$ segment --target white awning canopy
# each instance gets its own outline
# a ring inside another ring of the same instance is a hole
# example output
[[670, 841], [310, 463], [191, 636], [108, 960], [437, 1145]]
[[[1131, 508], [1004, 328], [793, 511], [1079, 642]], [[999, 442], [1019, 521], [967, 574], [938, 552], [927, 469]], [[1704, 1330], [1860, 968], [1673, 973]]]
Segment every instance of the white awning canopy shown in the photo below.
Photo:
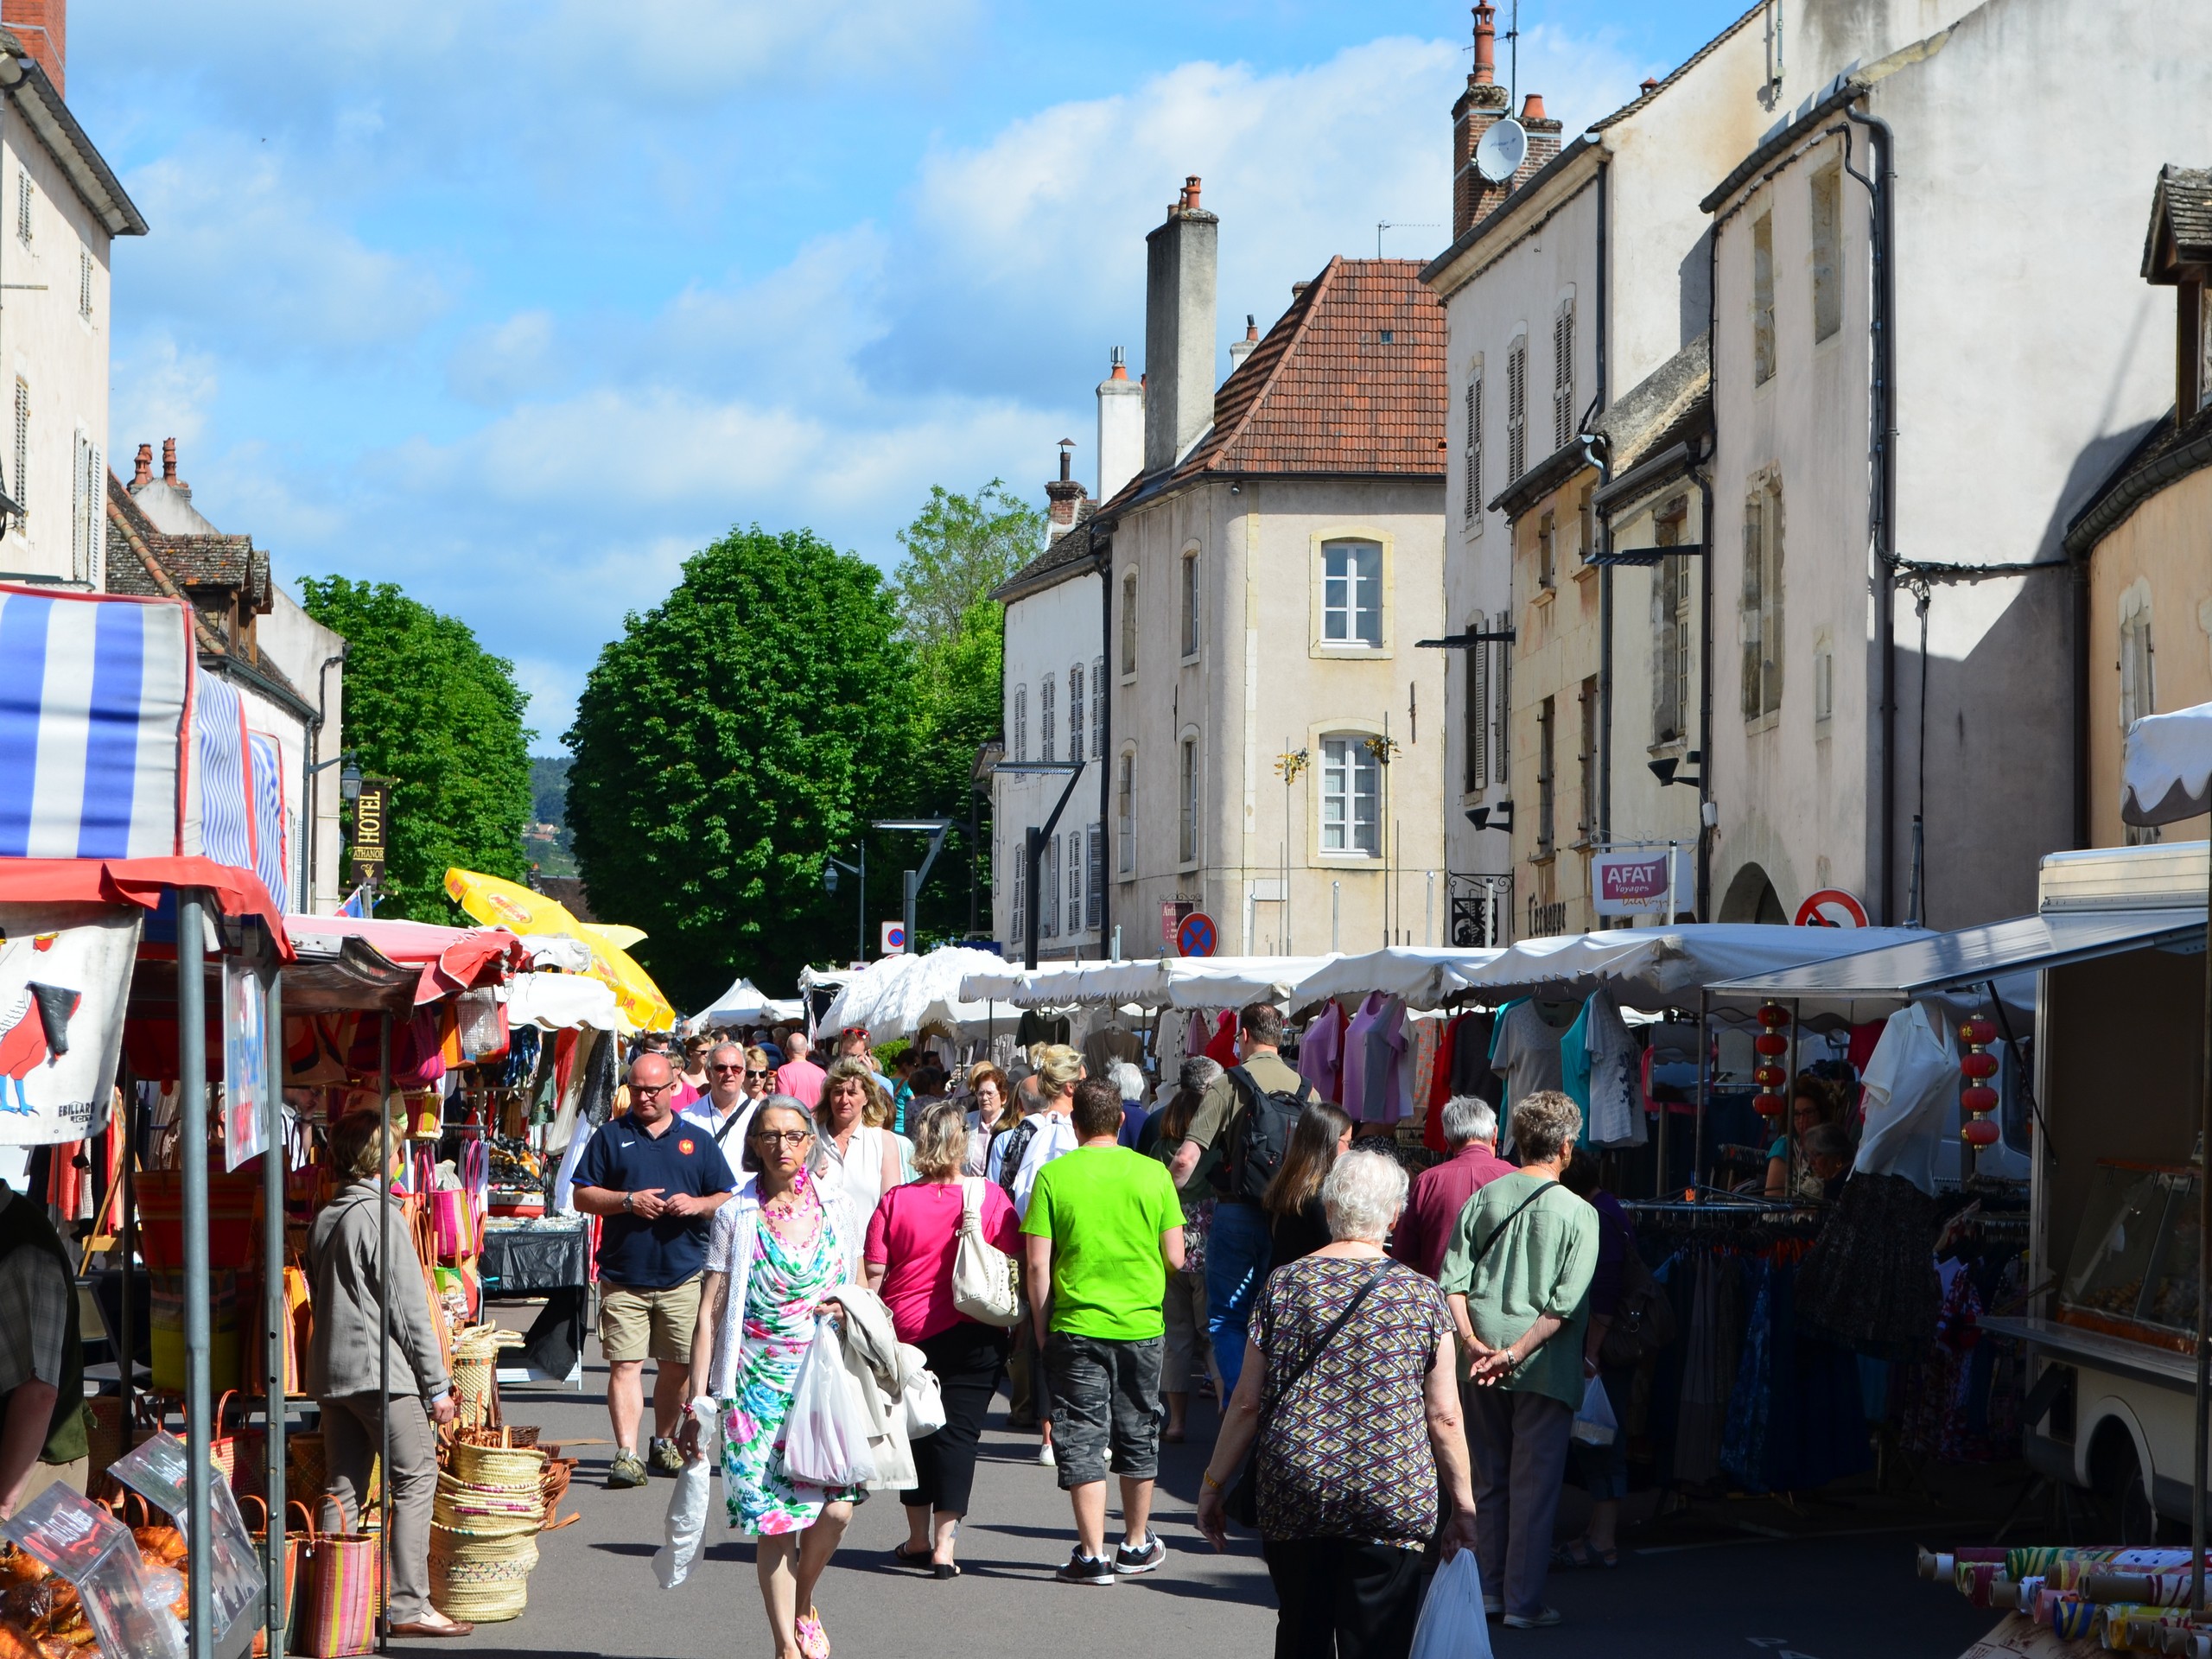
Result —
[[963, 982], [1003, 966], [1003, 960], [992, 952], [969, 947], [946, 946], [923, 955], [898, 955], [879, 960], [846, 980], [818, 1024], [825, 1037], [851, 1026], [865, 1027], [873, 1042], [880, 1043], [912, 1036], [926, 1024], [944, 1023], [971, 1036], [995, 1023], [1014, 1024], [1020, 1016], [1018, 1007], [966, 995]]
[[1623, 1006], [1654, 1011], [1693, 1005], [1699, 990], [1836, 957], [1846, 957], [1928, 937], [1922, 931], [1895, 928], [1847, 929], [1746, 924], [1686, 924], [1669, 928], [1626, 929], [1522, 941], [1459, 973], [1463, 988], [1478, 1001], [1498, 1001], [1525, 995], [1580, 998], [1605, 985]]
[[1102, 1006], [1192, 1009], [1239, 1007], [1255, 1001], [1276, 1001], [1298, 995], [1304, 982], [1334, 959], [1306, 957], [1153, 957], [1120, 963], [1045, 963], [1032, 970], [1005, 967], [969, 976], [963, 984], [963, 995], [1001, 997], [1018, 1008]]
[[1471, 984], [1470, 975], [1503, 954], [1502, 950], [1433, 947], [1392, 946], [1368, 953], [1327, 959], [1294, 990], [1294, 1000], [1302, 1003], [1325, 997], [1361, 997], [1376, 990], [1401, 997], [1411, 1008], [1431, 1009], [1443, 1006]]
[[2203, 703], [2167, 714], [2144, 716], [2135, 721], [2126, 732], [2121, 811], [2124, 822], [2135, 826], [2158, 826], [2202, 815], [2212, 807], [2212, 703]]

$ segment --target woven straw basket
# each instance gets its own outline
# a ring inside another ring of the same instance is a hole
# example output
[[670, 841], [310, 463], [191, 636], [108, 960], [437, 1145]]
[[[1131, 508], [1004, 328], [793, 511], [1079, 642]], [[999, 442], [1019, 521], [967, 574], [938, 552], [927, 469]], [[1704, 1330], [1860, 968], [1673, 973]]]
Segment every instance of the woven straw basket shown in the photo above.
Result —
[[528, 1576], [537, 1562], [538, 1552], [532, 1535], [494, 1536], [448, 1527], [433, 1521], [429, 1556], [435, 1605], [449, 1618], [479, 1624], [516, 1618], [526, 1607]]
[[547, 1455], [534, 1448], [502, 1447], [474, 1444], [466, 1440], [457, 1440], [451, 1448], [448, 1472], [454, 1480], [474, 1486], [534, 1491], [543, 1481]]

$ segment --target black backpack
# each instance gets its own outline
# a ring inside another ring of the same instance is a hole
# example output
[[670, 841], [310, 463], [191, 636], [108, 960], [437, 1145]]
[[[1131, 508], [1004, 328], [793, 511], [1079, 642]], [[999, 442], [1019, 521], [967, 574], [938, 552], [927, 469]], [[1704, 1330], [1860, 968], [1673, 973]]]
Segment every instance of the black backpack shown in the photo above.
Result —
[[1230, 1068], [1226, 1074], [1247, 1105], [1234, 1131], [1224, 1163], [1216, 1168], [1215, 1180], [1225, 1198], [1259, 1203], [1283, 1161], [1292, 1132], [1306, 1103], [1317, 1098], [1311, 1082], [1301, 1077], [1297, 1091], [1265, 1091], [1243, 1065]]

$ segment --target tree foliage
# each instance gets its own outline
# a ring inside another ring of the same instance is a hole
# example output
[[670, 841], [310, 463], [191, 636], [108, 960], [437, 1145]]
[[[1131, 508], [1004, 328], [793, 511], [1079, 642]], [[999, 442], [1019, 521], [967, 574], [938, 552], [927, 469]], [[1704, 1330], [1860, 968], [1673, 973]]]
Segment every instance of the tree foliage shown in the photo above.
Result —
[[802, 964], [846, 955], [856, 901], [849, 885], [833, 899], [821, 887], [824, 855], [845, 856], [871, 817], [907, 810], [902, 797], [915, 734], [913, 655], [880, 570], [802, 531], [771, 533], [757, 526], [734, 531], [685, 562], [680, 583], [659, 607], [630, 616], [591, 672], [566, 741], [573, 754], [566, 817], [595, 913], [648, 931], [636, 953], [679, 1007], [698, 1007], [741, 969], [766, 988], [788, 987]]
[[994, 479], [968, 497], [933, 485], [929, 502], [897, 538], [906, 554], [894, 577], [894, 593], [906, 637], [925, 650], [956, 636], [973, 608], [1043, 547], [1046, 514], [1007, 491], [1001, 480]]
[[333, 577], [301, 579], [302, 604], [311, 616], [346, 639], [343, 738], [365, 774], [393, 779], [388, 804], [386, 886], [379, 912], [445, 923], [455, 915], [442, 886], [447, 868], [455, 865], [519, 880], [525, 873], [523, 842], [533, 810], [525, 695], [515, 682], [511, 662], [484, 651], [469, 627], [408, 597], [395, 584], [359, 582]]

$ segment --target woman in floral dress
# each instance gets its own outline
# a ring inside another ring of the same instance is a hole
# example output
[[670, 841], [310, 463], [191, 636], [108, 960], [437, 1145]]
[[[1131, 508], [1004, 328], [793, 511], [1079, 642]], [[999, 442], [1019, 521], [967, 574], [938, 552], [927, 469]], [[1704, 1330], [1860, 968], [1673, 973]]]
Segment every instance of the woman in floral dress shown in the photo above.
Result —
[[[730, 1525], [759, 1539], [757, 1571], [779, 1659], [826, 1659], [830, 1650], [813, 1593], [846, 1528], [859, 1489], [835, 1491], [791, 1478], [780, 1446], [800, 1366], [822, 1313], [842, 1319], [828, 1292], [855, 1279], [860, 1233], [842, 1196], [806, 1169], [815, 1131], [812, 1118], [796, 1099], [777, 1095], [756, 1112], [741, 1161], [749, 1175], [716, 1216], [709, 1249], [692, 1361], [691, 1396], [712, 1402], [720, 1431], [724, 1488]], [[688, 1459], [702, 1456], [696, 1418], [687, 1418], [679, 1444]]]

